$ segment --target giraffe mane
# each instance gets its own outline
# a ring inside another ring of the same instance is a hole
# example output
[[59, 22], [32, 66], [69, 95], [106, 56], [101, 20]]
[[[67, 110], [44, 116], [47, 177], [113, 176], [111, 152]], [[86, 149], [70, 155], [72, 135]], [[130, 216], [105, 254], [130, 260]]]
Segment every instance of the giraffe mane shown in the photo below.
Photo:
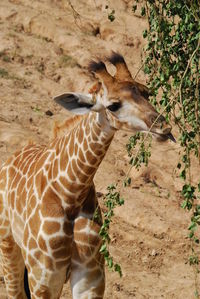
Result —
[[55, 138], [63, 136], [66, 131], [68, 132], [72, 130], [83, 118], [85, 116], [81, 115], [76, 115], [68, 119], [61, 123], [55, 121], [53, 131], [53, 137]]
[[91, 94], [95, 94], [95, 93], [99, 92], [99, 91], [101, 87], [101, 86], [100, 82], [97, 82], [93, 84], [90, 88], [88, 92]]

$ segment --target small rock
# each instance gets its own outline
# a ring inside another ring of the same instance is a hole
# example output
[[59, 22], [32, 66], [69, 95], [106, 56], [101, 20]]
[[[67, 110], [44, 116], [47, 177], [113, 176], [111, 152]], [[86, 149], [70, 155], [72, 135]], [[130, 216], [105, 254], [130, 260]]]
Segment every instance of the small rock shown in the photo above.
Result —
[[3, 276], [0, 276], [0, 282], [5, 283], [4, 278]]
[[123, 288], [120, 284], [116, 283], [114, 284], [116, 291], [118, 291], [119, 292], [123, 290]]
[[146, 256], [145, 255], [142, 259], [143, 264], [144, 263], [147, 263], [148, 261], [148, 257]]
[[53, 116], [53, 113], [49, 110], [48, 110], [44, 113], [48, 116]]
[[59, 82], [61, 78], [61, 75], [57, 74], [56, 73], [53, 77], [53, 79], [55, 82]]
[[125, 172], [122, 170], [121, 169], [119, 173], [120, 175], [121, 176], [125, 176]]
[[153, 249], [151, 255], [153, 256], [157, 256], [158, 254], [155, 249]]
[[101, 192], [96, 192], [97, 199], [98, 198], [99, 198], [103, 196], [104, 194]]

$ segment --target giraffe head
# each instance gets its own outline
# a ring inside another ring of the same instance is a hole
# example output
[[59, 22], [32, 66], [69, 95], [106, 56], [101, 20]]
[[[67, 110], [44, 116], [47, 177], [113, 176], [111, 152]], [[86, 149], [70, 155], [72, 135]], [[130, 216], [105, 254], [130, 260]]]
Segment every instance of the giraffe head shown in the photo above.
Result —
[[89, 94], [71, 93], [66, 93], [59, 96], [55, 97], [56, 102], [75, 113], [84, 113], [90, 110], [95, 111], [106, 116], [111, 126], [117, 130], [120, 129], [136, 132], [141, 131], [146, 132], [150, 131], [158, 140], [164, 140], [169, 139], [176, 141], [171, 133], [171, 127], [162, 115], [159, 115], [155, 109], [148, 100], [149, 92], [147, 87], [137, 82], [133, 79], [124, 59], [120, 54], [113, 53], [107, 60], [116, 67], [116, 72], [114, 76], [111, 76], [107, 70], [105, 63], [102, 61], [92, 61], [89, 66], [89, 70], [93, 73], [98, 81], [90, 90]]

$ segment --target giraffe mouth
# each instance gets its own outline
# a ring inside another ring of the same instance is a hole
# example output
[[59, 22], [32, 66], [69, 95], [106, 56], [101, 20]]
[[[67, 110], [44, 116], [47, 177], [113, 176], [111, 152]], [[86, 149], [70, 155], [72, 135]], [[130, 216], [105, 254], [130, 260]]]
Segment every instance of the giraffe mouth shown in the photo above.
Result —
[[176, 140], [172, 134], [173, 133], [170, 133], [165, 136], [173, 142], [176, 143]]
[[173, 142], [176, 143], [176, 139], [174, 137], [171, 132], [167, 134], [161, 134], [154, 132], [151, 133], [156, 137], [156, 139], [159, 141], [165, 141], [169, 139]]

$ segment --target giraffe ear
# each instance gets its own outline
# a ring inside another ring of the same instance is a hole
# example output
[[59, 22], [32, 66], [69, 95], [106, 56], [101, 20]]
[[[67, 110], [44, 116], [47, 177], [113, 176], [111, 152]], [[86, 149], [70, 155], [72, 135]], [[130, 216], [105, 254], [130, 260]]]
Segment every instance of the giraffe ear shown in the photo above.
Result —
[[85, 94], [70, 92], [68, 92], [55, 97], [54, 98], [55, 102], [57, 103], [69, 111], [70, 111], [75, 114], [85, 114], [89, 112], [95, 104], [93, 101], [92, 95], [90, 94]]

